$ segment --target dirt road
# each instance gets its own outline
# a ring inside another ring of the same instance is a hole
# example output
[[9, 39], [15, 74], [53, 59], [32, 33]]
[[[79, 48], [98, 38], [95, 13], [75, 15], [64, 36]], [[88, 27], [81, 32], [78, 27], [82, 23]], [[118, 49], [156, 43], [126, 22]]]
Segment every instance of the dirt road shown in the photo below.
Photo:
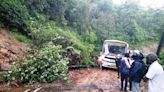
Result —
[[69, 82], [67, 86], [57, 87], [55, 89], [54, 85], [53, 87], [43, 88], [45, 89], [38, 91], [41, 92], [55, 92], [53, 91], [58, 92], [120, 92], [119, 89], [119, 79], [117, 77], [117, 72], [113, 70], [103, 70], [91, 68], [87, 68], [89, 69], [78, 69], [69, 71], [69, 79], [68, 83]]
[[[119, 92], [119, 78], [118, 80], [116, 71], [112, 70], [108, 70], [92, 69], [83, 69], [79, 70], [74, 70], [69, 72], [69, 75], [70, 83], [77, 86], [78, 87], [82, 87], [84, 86], [84, 90], [78, 90], [78, 92], [80, 91], [81, 92]], [[86, 85], [88, 88], [89, 89], [85, 88], [85, 87]], [[75, 90], [74, 92], [76, 92]]]
[[26, 85], [21, 87], [9, 87], [6, 85], [0, 85], [1, 90], [0, 91], [1, 92], [34, 92], [35, 89], [41, 88], [36, 92], [119, 92], [119, 79], [117, 77], [117, 72], [113, 70], [103, 70], [91, 68], [87, 68], [89, 69], [78, 69], [69, 71], [69, 79], [67, 84], [66, 85], [62, 83], [58, 82], [60, 83], [53, 82], [55, 83], [46, 83], [40, 84], [42, 83], [37, 84], [29, 85], [31, 86]]

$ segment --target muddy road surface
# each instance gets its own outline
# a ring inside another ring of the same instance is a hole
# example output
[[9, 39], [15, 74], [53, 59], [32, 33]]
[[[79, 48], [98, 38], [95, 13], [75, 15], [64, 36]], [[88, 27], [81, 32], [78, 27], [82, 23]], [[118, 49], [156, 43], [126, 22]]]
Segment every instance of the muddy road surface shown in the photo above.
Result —
[[[106, 69], [104, 70], [97, 69], [93, 69], [87, 68], [89, 69], [73, 70], [69, 72], [70, 78], [69, 78], [71, 83], [78, 86], [79, 87], [84, 87], [84, 89], [80, 90], [80, 89], [77, 91], [84, 92], [119, 92], [119, 79], [117, 78], [118, 76], [117, 77], [117, 72], [113, 70]], [[75, 90], [74, 92], [76, 92]]]
[[55, 83], [57, 82], [46, 84], [36, 84], [28, 86], [28, 85], [23, 86], [19, 87], [9, 87], [5, 85], [2, 85], [0, 86], [1, 88], [0, 92], [120, 92], [119, 89], [119, 80], [116, 71], [107, 69], [103, 70], [91, 68], [87, 68], [83, 69], [77, 69], [69, 71], [69, 78], [68, 83], [65, 84], [61, 83]]
[[38, 92], [55, 92], [53, 91], [58, 92], [120, 92], [119, 89], [119, 79], [117, 78], [118, 76], [117, 77], [117, 72], [113, 70], [103, 70], [97, 69], [90, 68], [86, 69], [78, 69], [69, 71], [69, 79], [68, 83], [69, 82], [67, 86], [56, 87], [52, 87], [44, 88]]

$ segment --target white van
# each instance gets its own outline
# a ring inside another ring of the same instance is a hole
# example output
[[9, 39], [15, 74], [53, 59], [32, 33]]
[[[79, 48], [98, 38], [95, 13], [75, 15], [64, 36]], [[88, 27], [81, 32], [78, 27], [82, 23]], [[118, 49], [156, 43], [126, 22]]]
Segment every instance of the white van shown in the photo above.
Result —
[[103, 44], [102, 51], [101, 53], [100, 51], [100, 57], [98, 59], [98, 65], [101, 67], [116, 68], [116, 66], [115, 59], [117, 54], [123, 55], [123, 54], [128, 52], [129, 51], [128, 47], [129, 49], [129, 44], [127, 42], [116, 40], [105, 40]]

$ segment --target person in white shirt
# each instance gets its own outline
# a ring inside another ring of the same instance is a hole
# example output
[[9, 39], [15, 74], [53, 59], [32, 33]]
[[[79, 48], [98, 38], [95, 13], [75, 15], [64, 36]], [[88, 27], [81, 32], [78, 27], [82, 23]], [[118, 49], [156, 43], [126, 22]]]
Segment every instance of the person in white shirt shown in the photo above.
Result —
[[164, 72], [163, 68], [158, 62], [158, 60], [157, 55], [153, 54], [149, 54], [146, 58], [147, 65], [148, 63], [150, 65], [147, 74], [146, 72], [146, 76], [145, 79], [148, 80], [148, 92], [164, 92]]

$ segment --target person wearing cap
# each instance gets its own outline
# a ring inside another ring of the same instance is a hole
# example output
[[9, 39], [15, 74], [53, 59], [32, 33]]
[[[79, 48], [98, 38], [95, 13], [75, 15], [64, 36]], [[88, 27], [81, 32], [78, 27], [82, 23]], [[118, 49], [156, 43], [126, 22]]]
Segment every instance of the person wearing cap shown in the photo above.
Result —
[[164, 71], [162, 66], [158, 63], [158, 59], [156, 54], [149, 54], [146, 58], [147, 65], [148, 63], [150, 65], [148, 69], [148, 73], [147, 71], [146, 75], [147, 76], [143, 79], [148, 80], [148, 92], [164, 92]]

